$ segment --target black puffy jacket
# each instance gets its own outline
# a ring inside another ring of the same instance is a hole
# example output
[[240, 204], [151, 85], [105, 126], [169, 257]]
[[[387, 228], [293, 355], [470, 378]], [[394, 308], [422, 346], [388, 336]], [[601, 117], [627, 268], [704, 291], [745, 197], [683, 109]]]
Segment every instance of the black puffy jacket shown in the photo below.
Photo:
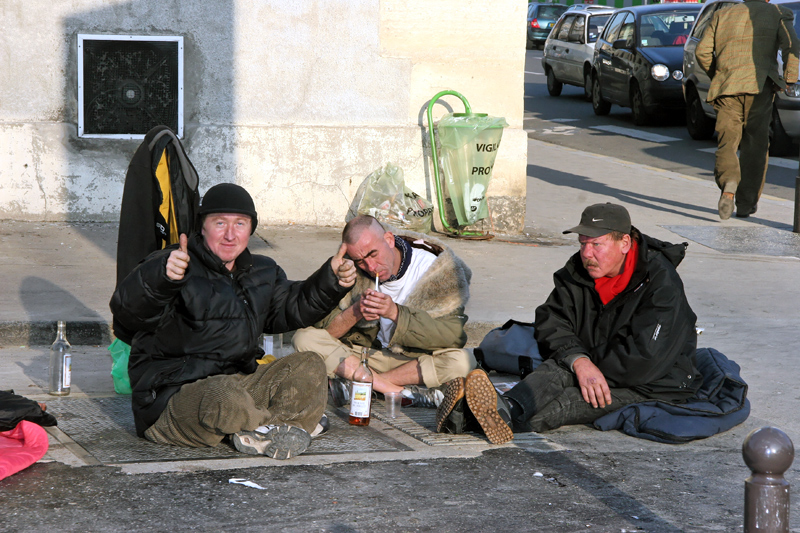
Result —
[[340, 286], [328, 262], [305, 281], [288, 281], [284, 272], [272, 259], [245, 251], [237, 258], [235, 272], [229, 272], [218, 257], [206, 249], [201, 235], [193, 234], [189, 240], [190, 263], [183, 280], [176, 282], [167, 278], [165, 271], [167, 259], [175, 246], [153, 253], [119, 284], [110, 303], [113, 314], [126, 328], [137, 332], [132, 341], [129, 369], [132, 391], [132, 403], [137, 433], [140, 437], [158, 419], [168, 400], [184, 384], [218, 374], [253, 373], [257, 367], [256, 359], [263, 354], [257, 343], [262, 332], [278, 333], [310, 326], [325, 316], [348, 290]]
[[537, 308], [535, 315], [535, 337], [543, 357], [554, 358], [561, 363], [574, 354], [586, 354], [603, 374], [611, 388], [630, 388], [650, 398], [677, 401], [692, 398], [703, 382], [695, 362], [696, 338], [696, 317], [685, 296], [683, 285], [676, 268], [685, 255], [686, 243], [675, 245], [642, 235], [635, 229], [633, 233], [639, 244], [639, 254], [636, 267], [628, 286], [606, 305], [602, 303], [591, 278], [582, 264], [579, 253], [575, 254], [564, 267], [554, 274], [555, 287], [545, 303]]

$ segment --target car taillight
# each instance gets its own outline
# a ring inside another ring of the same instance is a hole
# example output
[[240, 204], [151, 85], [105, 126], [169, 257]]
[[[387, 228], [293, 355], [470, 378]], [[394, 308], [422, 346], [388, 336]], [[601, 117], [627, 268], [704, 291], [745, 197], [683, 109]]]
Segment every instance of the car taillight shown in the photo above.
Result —
[[539, 29], [540, 27], [537, 19], [532, 19], [531, 22], [531, 28], [534, 29]]

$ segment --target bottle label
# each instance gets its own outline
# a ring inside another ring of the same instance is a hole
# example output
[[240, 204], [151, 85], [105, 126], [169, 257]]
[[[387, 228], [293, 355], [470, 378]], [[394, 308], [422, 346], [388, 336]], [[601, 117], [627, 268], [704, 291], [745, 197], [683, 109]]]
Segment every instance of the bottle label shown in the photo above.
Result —
[[361, 418], [368, 418], [370, 415], [370, 410], [372, 394], [372, 383], [352, 382], [352, 394], [350, 404], [350, 416]]
[[63, 388], [70, 388], [71, 384], [71, 354], [66, 352], [63, 356]]

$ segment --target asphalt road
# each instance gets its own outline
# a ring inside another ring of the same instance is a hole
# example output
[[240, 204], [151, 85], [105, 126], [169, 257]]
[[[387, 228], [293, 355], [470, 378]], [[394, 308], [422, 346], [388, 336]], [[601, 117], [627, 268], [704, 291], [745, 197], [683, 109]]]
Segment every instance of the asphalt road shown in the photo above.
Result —
[[[582, 87], [565, 85], [560, 97], [552, 97], [547, 93], [546, 80], [541, 63], [542, 51], [535, 50], [526, 52], [525, 77], [525, 105], [524, 126], [531, 138], [568, 147], [610, 156], [636, 163], [713, 181], [715, 139], [707, 141], [695, 141], [688, 135], [683, 115], [661, 116], [652, 126], [640, 127], [634, 125], [630, 109], [613, 105], [609, 115], [601, 117], [595, 115], [590, 102], [584, 100]], [[764, 193], [783, 199], [793, 199], [799, 161], [796, 156], [791, 158], [771, 158]], [[529, 164], [536, 166], [535, 153], [529, 153]]]

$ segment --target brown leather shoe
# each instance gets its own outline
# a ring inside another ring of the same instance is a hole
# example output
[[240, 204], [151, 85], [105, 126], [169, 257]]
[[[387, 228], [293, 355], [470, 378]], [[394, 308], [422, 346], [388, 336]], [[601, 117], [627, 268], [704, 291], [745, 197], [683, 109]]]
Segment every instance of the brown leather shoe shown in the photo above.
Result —
[[723, 192], [720, 197], [718, 204], [718, 211], [720, 219], [725, 220], [729, 219], [733, 213], [734, 209], [734, 194], [727, 192]]
[[493, 444], [502, 444], [513, 440], [513, 432], [509, 424], [501, 415], [498, 409], [498, 402], [503, 402], [487, 374], [483, 370], [477, 369], [468, 374], [465, 385], [465, 395], [468, 406], [489, 441]]
[[[465, 378], [456, 378], [444, 384], [441, 389], [444, 395], [444, 397], [437, 410], [436, 419], [436, 431], [439, 433], [463, 433], [464, 429], [463, 418], [465, 391]], [[457, 427], [452, 427], [447, 422], [454, 410], [462, 412], [459, 418], [463, 422]]]

